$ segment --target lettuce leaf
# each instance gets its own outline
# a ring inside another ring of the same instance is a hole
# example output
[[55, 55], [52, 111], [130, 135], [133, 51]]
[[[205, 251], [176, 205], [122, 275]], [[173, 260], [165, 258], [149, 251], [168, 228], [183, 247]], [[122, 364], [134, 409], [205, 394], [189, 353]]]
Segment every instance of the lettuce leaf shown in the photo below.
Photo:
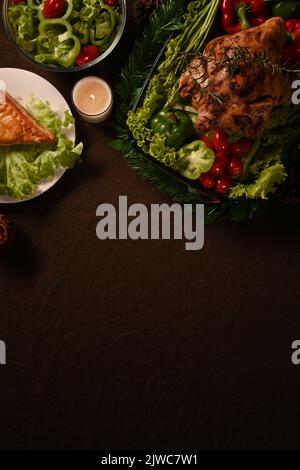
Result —
[[11, 6], [8, 11], [9, 20], [15, 34], [17, 44], [24, 50], [29, 53], [31, 53], [35, 50], [36, 44], [36, 39], [38, 35], [37, 20], [37, 11], [32, 9], [31, 7], [26, 4], [22, 3], [20, 4]]
[[270, 194], [275, 192], [278, 185], [282, 183], [285, 179], [287, 175], [285, 167], [282, 163], [275, 163], [275, 164], [262, 170], [262, 171], [257, 178], [252, 184], [244, 185], [246, 184], [238, 184], [231, 189], [229, 197], [233, 199], [238, 198], [244, 197], [252, 199], [267, 199]]
[[231, 188], [229, 195], [229, 198], [234, 199], [242, 197], [253, 199], [268, 199], [269, 195], [275, 192], [278, 185], [284, 181], [287, 175], [285, 167], [281, 161], [281, 156], [284, 146], [284, 142], [280, 145], [274, 144], [267, 148], [263, 146], [260, 146], [253, 162], [249, 166], [246, 179], [245, 181], [241, 181]]
[[37, 187], [39, 180], [38, 170], [35, 164], [30, 162], [30, 159], [26, 159], [26, 154], [21, 150], [14, 150], [6, 157], [6, 188], [8, 194], [16, 199], [22, 199], [31, 195]]
[[59, 168], [71, 168], [79, 161], [84, 146], [81, 142], [76, 146], [64, 133], [67, 128], [74, 123], [74, 118], [67, 110], [63, 120], [59, 119], [48, 102], [44, 102], [32, 96], [23, 103], [27, 109], [39, 123], [55, 132], [57, 139], [57, 144], [53, 144], [2, 146], [0, 148], [0, 194], [7, 194], [13, 198], [21, 200], [30, 196], [34, 193], [37, 187], [43, 179], [51, 179]]

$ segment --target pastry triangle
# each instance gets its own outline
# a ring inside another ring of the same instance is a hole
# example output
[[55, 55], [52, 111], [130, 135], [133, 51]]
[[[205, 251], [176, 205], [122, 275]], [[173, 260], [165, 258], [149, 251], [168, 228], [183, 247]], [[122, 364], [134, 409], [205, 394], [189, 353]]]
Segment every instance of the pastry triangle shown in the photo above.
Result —
[[53, 143], [56, 141], [56, 137], [54, 133], [38, 123], [27, 111], [24, 107], [20, 104], [6, 92], [0, 90], [0, 145], [30, 144]]

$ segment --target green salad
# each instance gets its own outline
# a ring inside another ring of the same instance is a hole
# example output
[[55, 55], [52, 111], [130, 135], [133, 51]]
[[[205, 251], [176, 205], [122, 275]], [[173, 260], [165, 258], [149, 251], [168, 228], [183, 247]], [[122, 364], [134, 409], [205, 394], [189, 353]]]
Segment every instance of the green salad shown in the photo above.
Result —
[[117, 0], [12, 0], [12, 4], [8, 10], [9, 23], [17, 44], [38, 63], [67, 68], [75, 66], [81, 66], [94, 60], [109, 48], [116, 36], [121, 20], [120, 8]]
[[[139, 147], [145, 152], [190, 180], [199, 183], [199, 188], [211, 189], [233, 200], [248, 199], [267, 199], [286, 178], [287, 172], [281, 157], [284, 147], [296, 132], [300, 114], [299, 107], [292, 104], [291, 100], [274, 107], [266, 125], [259, 136], [251, 138], [245, 136], [242, 122], [238, 131], [231, 132], [213, 128], [205, 132], [200, 132], [195, 123], [200, 114], [193, 106], [194, 101], [183, 99], [179, 94], [179, 83], [184, 72], [188, 70], [194, 81], [198, 80], [191, 63], [194, 56], [201, 58], [207, 67], [215, 58], [205, 58], [202, 53], [208, 41], [208, 36], [218, 20], [218, 14], [223, 3], [219, 0], [194, 0], [189, 3], [187, 12], [183, 18], [183, 24], [179, 33], [168, 42], [164, 58], [150, 82], [141, 106], [137, 110], [128, 112], [127, 124]], [[220, 97], [211, 93], [211, 99], [216, 110]], [[239, 70], [239, 63], [231, 76], [233, 81]], [[274, 82], [277, 78], [276, 64], [271, 64], [270, 70], [275, 67]], [[200, 93], [202, 98], [209, 88], [204, 86]], [[181, 139], [178, 139], [178, 129], [181, 129]], [[194, 86], [191, 79], [187, 86]], [[190, 131], [193, 122], [194, 132]], [[246, 34], [249, 29], [240, 34]], [[251, 75], [251, 66], [248, 74]], [[204, 115], [207, 110], [203, 108]], [[274, 24], [276, 28], [276, 18]]]
[[57, 141], [55, 144], [43, 144], [0, 146], [0, 194], [6, 194], [17, 200], [21, 200], [29, 197], [35, 192], [42, 179], [52, 179], [57, 170], [61, 168], [71, 168], [79, 161], [83, 148], [82, 142], [75, 146], [73, 142], [66, 136], [65, 131], [68, 127], [74, 123], [74, 118], [67, 110], [62, 121], [51, 108], [49, 103], [31, 96], [22, 104], [39, 123], [55, 133]]

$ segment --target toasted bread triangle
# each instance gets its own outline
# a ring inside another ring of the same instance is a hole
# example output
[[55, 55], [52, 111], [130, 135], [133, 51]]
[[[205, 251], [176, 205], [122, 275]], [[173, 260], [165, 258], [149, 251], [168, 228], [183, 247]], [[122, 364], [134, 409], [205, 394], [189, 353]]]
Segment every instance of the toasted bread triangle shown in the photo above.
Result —
[[32, 144], [49, 143], [53, 143], [57, 140], [55, 134], [40, 124], [28, 113], [26, 109], [6, 92], [0, 90], [0, 145]]

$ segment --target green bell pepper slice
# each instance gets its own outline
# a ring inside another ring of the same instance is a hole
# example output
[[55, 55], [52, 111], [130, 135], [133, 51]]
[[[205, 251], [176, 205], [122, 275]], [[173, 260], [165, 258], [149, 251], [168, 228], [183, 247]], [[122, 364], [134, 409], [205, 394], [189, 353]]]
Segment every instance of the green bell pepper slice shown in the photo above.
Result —
[[87, 45], [89, 41], [89, 37], [90, 37], [88, 26], [84, 23], [79, 21], [73, 24], [73, 30], [75, 34], [80, 36], [80, 40], [82, 45]]
[[179, 161], [179, 170], [182, 175], [189, 179], [193, 180], [197, 180], [203, 173], [207, 173], [212, 167], [215, 160], [215, 155], [213, 150], [207, 147], [205, 143], [201, 140], [197, 140], [193, 142], [184, 146], [178, 151]]
[[[35, 60], [41, 63], [57, 64], [66, 68], [73, 66], [76, 58], [80, 52], [81, 48], [81, 44], [79, 38], [73, 34], [72, 27], [68, 21], [61, 19], [53, 19], [49, 20], [45, 20], [39, 24], [39, 35], [37, 39], [37, 49], [38, 53], [35, 57]], [[51, 37], [47, 32], [47, 26], [63, 26], [66, 30], [62, 33]], [[70, 40], [73, 45], [70, 47]]]
[[272, 15], [275, 16], [279, 16], [286, 20], [291, 19], [295, 19], [300, 18], [300, 4], [298, 0], [289, 0], [287, 1], [281, 1], [276, 3], [272, 8]]
[[[40, 5], [38, 5], [34, 3], [34, 0], [27, 0], [28, 2], [28, 6], [29, 6], [33, 9], [37, 10], [37, 12], [38, 18], [41, 22], [46, 19], [43, 14], [43, 9], [44, 5], [43, 1]], [[62, 19], [66, 20], [71, 16], [73, 9], [73, 0], [65, 0], [67, 3], [67, 9], [63, 16], [60, 18], [58, 19]]]
[[177, 149], [181, 147], [185, 142], [193, 136], [195, 132], [193, 124], [189, 116], [183, 111], [170, 108], [165, 108], [161, 110], [151, 119], [150, 124], [151, 129], [156, 133], [160, 134], [164, 134], [166, 138], [165, 140], [166, 146]]
[[67, 21], [63, 19], [59, 18], [60, 19], [47, 19], [42, 21], [39, 25], [39, 35], [46, 35], [47, 37], [47, 28], [50, 26], [63, 26], [67, 32], [73, 33], [72, 32], [72, 28], [71, 24]]

